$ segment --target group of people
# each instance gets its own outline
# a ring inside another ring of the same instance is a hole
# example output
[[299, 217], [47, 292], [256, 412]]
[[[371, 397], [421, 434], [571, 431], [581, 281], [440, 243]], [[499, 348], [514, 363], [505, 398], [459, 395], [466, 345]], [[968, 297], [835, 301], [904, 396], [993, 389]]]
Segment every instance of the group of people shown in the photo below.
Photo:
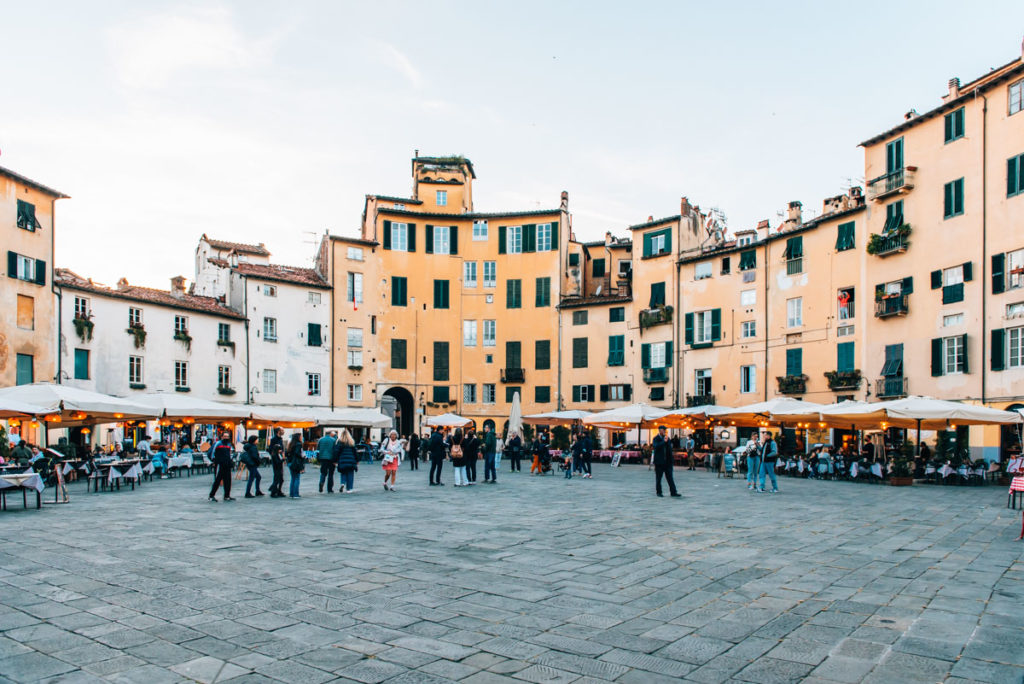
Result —
[[[747, 486], [750, 491], [765, 493], [766, 477], [770, 477], [772, 485], [771, 493], [778, 493], [778, 484], [776, 474], [776, 463], [779, 457], [778, 447], [770, 431], [762, 431], [760, 443], [753, 439], [749, 440], [743, 453], [747, 464]], [[756, 481], [759, 475], [759, 485]]]

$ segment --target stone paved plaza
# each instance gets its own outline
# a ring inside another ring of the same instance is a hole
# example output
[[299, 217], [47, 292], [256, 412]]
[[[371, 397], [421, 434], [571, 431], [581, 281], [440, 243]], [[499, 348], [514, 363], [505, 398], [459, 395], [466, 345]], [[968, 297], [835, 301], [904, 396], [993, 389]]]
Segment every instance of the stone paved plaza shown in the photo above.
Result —
[[504, 462], [499, 485], [453, 489], [449, 467], [444, 488], [427, 487], [427, 470], [412, 473], [403, 465], [395, 494], [382, 490], [379, 466], [361, 466], [354, 495], [317, 495], [315, 467], [305, 474], [302, 500], [255, 499], [211, 504], [205, 498], [212, 476], [155, 481], [133, 491], [87, 495], [76, 483], [71, 504], [0, 513], [0, 681], [245, 682], [536, 683], [783, 682], [1021, 682], [1024, 677], [1024, 543], [1017, 542], [1021, 514], [1007, 510], [1004, 487], [902, 487], [781, 480], [782, 494], [749, 494], [742, 480], [677, 470], [683, 499], [655, 498], [647, 467], [598, 465], [593, 480], [509, 475]]

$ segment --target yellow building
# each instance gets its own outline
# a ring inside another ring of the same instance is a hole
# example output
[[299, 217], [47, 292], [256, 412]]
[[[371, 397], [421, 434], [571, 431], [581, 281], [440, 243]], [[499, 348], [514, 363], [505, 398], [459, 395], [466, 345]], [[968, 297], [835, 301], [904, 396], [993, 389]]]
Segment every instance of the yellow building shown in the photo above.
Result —
[[6, 277], [0, 283], [0, 387], [43, 381], [54, 381], [60, 372], [56, 344], [59, 335], [52, 279], [56, 201], [68, 196], [0, 166], [0, 228], [6, 253]]

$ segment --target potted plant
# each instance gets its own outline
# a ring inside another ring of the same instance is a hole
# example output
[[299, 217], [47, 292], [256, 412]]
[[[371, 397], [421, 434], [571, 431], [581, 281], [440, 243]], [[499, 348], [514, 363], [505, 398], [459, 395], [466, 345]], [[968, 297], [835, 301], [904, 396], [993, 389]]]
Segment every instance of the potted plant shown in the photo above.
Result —
[[892, 474], [889, 481], [891, 486], [908, 486], [912, 485], [914, 480], [912, 475], [913, 461], [900, 457], [893, 461], [893, 467]]
[[136, 349], [144, 347], [146, 338], [146, 331], [143, 325], [141, 323], [137, 324], [130, 324], [128, 328], [126, 328], [126, 332], [134, 337], [134, 345]]
[[73, 317], [73, 323], [77, 336], [84, 342], [91, 341], [93, 335], [94, 323], [91, 314], [79, 315]]
[[190, 351], [192, 340], [192, 338], [189, 333], [185, 330], [176, 330], [174, 333], [173, 339], [181, 342], [185, 345], [186, 349]]

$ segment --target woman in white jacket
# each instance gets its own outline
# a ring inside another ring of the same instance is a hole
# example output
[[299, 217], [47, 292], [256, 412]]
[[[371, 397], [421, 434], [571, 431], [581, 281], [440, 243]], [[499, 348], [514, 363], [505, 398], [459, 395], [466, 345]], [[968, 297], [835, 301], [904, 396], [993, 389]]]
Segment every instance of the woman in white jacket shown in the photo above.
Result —
[[[388, 437], [381, 446], [382, 460], [382, 465], [384, 472], [384, 490], [395, 491], [395, 487], [396, 475], [404, 453], [404, 447], [395, 430], [391, 430]], [[390, 487], [388, 482], [390, 478]]]

